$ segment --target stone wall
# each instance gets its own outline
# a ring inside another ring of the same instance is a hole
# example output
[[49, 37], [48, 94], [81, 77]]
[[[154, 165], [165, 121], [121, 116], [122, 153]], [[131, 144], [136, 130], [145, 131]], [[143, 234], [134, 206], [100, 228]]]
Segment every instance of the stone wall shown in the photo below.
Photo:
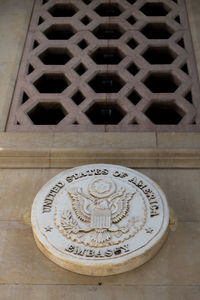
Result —
[[[145, 300], [156, 299], [169, 300], [173, 299], [182, 300], [198, 300], [200, 296], [200, 258], [199, 254], [200, 244], [199, 234], [200, 228], [200, 206], [199, 202], [200, 186], [200, 133], [104, 133], [83, 133], [70, 134], [60, 133], [8, 133], [4, 131], [14, 85], [33, 4], [33, 0], [1, 0], [0, 5], [0, 117], [0, 228], [0, 299], [74, 299], [124, 299]], [[30, 225], [30, 210], [32, 202], [36, 194], [44, 183], [63, 169], [82, 164], [95, 162], [120, 164], [137, 169], [156, 181], [166, 193], [169, 204], [175, 212], [178, 219], [178, 226], [172, 226], [167, 240], [163, 247], [153, 259], [137, 269], [123, 274], [106, 277], [92, 277], [75, 274], [59, 267], [46, 258], [37, 248], [34, 241]], [[187, 0], [188, 9], [198, 66], [200, 71], [200, 52], [199, 25], [200, 5], [198, 0]]]

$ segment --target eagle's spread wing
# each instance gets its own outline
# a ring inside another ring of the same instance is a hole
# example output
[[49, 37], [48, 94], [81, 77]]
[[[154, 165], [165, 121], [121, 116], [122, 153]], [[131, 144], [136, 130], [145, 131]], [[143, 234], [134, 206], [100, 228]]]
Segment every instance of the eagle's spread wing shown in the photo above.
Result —
[[114, 204], [116, 208], [112, 213], [112, 221], [113, 223], [117, 223], [124, 217], [125, 217], [129, 209], [129, 203], [135, 193], [126, 193], [121, 197], [117, 198], [114, 203]]
[[69, 190], [68, 192], [72, 200], [72, 206], [77, 216], [81, 221], [86, 222], [90, 222], [90, 214], [91, 213], [87, 212], [86, 205], [86, 197], [81, 193], [82, 192], [76, 189], [72, 189], [74, 190]]

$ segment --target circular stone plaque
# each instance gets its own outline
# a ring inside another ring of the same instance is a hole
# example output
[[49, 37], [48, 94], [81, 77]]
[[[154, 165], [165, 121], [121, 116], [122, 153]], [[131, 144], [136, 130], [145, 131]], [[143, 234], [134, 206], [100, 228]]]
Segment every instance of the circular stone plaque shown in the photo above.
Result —
[[101, 276], [120, 273], [137, 267], [147, 261], [156, 253], [163, 243], [167, 235], [169, 222], [169, 214], [167, 202], [164, 194], [158, 185], [150, 179], [139, 172], [121, 166], [104, 164], [87, 165], [64, 171], [45, 184], [36, 196], [32, 208], [32, 228], [37, 245], [46, 256], [59, 265], [67, 269], [81, 274]]

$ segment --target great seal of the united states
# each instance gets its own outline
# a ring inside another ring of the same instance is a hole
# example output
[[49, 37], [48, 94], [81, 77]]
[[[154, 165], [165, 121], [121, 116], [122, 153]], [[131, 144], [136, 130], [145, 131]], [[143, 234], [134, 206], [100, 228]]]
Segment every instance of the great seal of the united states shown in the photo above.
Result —
[[122, 166], [106, 164], [92, 164], [78, 167], [61, 172], [42, 187], [33, 202], [31, 218], [33, 232], [36, 243], [42, 252], [55, 263], [67, 269], [81, 274], [101, 276], [116, 274], [130, 270], [137, 267], [147, 261], [159, 250], [167, 235], [169, 224], [169, 211], [165, 195], [159, 186], [148, 177], [134, 170]]

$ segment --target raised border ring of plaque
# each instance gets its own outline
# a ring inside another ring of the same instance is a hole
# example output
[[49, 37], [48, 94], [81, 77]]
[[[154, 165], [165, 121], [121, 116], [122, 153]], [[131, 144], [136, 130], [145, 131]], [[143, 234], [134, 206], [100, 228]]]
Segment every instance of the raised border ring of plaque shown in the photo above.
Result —
[[122, 166], [106, 164], [91, 164], [69, 169], [60, 173], [43, 186], [35, 198], [32, 208], [31, 222], [35, 240], [40, 250], [50, 259], [57, 264], [71, 271], [86, 275], [105, 276], [124, 272], [135, 268], [152, 258], [162, 245], [167, 236], [169, 225], [169, 210], [165, 195], [159, 186], [146, 176], [134, 170]]

